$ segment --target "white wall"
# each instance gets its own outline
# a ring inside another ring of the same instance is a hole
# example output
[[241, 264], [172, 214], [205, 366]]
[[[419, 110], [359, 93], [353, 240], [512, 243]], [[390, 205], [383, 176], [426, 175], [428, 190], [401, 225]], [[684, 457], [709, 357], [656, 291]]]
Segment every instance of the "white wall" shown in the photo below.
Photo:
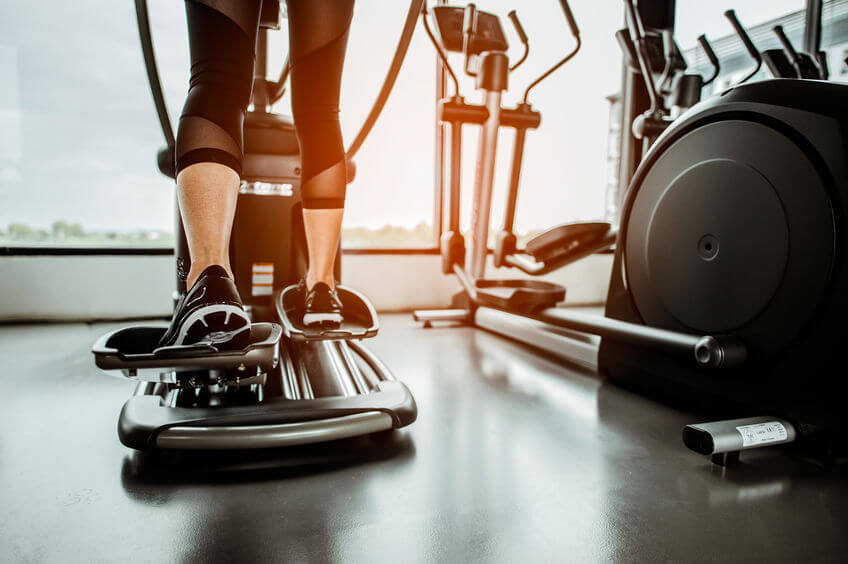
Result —
[[174, 259], [170, 256], [13, 256], [0, 258], [0, 320], [51, 320], [119, 318], [160, 315], [172, 309], [171, 295], [174, 284]]
[[[0, 321], [106, 319], [159, 316], [168, 316], [172, 306], [171, 297], [174, 287], [174, 260], [171, 256], [0, 256]], [[367, 294], [379, 311], [403, 311], [412, 309], [446, 307], [459, 286], [455, 278], [441, 274], [440, 259], [437, 255], [345, 255], [343, 259], [344, 283]], [[612, 259], [612, 255], [594, 255], [544, 278], [565, 284], [568, 289], [566, 303], [572, 305], [600, 304], [605, 300]], [[521, 274], [508, 271], [499, 271], [495, 275], [505, 278]]]

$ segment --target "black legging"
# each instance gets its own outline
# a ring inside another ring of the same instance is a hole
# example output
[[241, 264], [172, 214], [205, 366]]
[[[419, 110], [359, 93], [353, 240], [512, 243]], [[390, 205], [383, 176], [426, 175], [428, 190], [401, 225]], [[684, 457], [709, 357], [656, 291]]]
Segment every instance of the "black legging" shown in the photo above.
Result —
[[[177, 172], [197, 162], [214, 162], [226, 165], [241, 175], [243, 158], [243, 125], [252, 87], [255, 46], [262, 0], [187, 0], [186, 5], [191, 61], [190, 89], [180, 118], [176, 150]], [[287, 0], [290, 46], [292, 107], [302, 158], [302, 198], [304, 208], [343, 208], [345, 192], [345, 182], [309, 182], [316, 176], [342, 162], [341, 168], [334, 173], [344, 178], [344, 151], [339, 120], [339, 92], [347, 40], [353, 9], [353, 0]]]

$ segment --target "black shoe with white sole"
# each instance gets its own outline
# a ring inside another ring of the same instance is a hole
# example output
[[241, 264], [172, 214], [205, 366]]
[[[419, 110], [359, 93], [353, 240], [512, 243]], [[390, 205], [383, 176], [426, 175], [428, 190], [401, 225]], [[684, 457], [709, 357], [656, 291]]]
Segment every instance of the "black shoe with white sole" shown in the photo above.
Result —
[[313, 326], [318, 325], [332, 327], [337, 327], [343, 322], [343, 305], [335, 290], [329, 287], [326, 283], [320, 282], [316, 283], [310, 291], [306, 292], [306, 286], [305, 281], [301, 281], [302, 286], [302, 290], [305, 294], [303, 324], [307, 326]]
[[250, 343], [250, 321], [245, 311], [234, 282], [223, 267], [216, 265], [208, 267], [202, 272], [188, 292], [180, 298], [168, 330], [159, 342], [159, 347], [192, 344], [202, 341], [208, 342], [217, 348], [232, 350], [245, 348]]

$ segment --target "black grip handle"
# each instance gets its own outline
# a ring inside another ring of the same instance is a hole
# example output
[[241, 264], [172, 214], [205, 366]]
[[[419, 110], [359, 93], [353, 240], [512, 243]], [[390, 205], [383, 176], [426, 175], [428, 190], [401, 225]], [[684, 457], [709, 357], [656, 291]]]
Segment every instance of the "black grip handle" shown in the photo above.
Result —
[[472, 34], [476, 33], [476, 19], [477, 14], [476, 5], [471, 3], [465, 7], [463, 21], [463, 27], [462, 31], [464, 35]]
[[773, 31], [777, 36], [783, 48], [793, 63], [797, 65], [800, 58], [798, 53], [786, 35], [781, 25], [777, 25], [773, 27]]
[[639, 14], [635, 7], [634, 0], [624, 0], [626, 26], [633, 42], [641, 42], [643, 38], [644, 32], [643, 25]]
[[719, 61], [704, 33], [697, 38], [698, 43], [710, 62], [713, 68], [713, 72], [708, 78], [704, 79], [702, 86], [705, 86], [713, 82], [717, 77], [721, 69]]
[[724, 12], [725, 17], [729, 20], [735, 31], [740, 38], [742, 42], [749, 54], [755, 61], [759, 62], [762, 60], [759, 52], [752, 42], [747, 33], [737, 18], [733, 9], [730, 9]]
[[579, 29], [577, 25], [567, 0], [560, 0], [561, 6], [567, 20], [571, 32], [574, 37], [579, 37], [580, 33]]
[[463, 46], [462, 51], [466, 59], [466, 72], [468, 69], [469, 55], [473, 52], [473, 45], [476, 33], [477, 15], [476, 5], [470, 2], [465, 8], [463, 14], [462, 28]]
[[713, 67], [719, 67], [719, 62], [717, 57], [706, 37], [703, 33], [696, 39], [701, 48], [704, 52]]
[[514, 9], [507, 14], [514, 27], [519, 37], [521, 42], [526, 45], [528, 42], [528, 38], [518, 18], [516, 11]]

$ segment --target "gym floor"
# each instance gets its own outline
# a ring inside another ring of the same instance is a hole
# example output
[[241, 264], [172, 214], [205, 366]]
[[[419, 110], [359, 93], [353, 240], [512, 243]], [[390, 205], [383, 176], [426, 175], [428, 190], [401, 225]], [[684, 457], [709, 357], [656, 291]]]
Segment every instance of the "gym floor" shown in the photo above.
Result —
[[683, 447], [680, 436], [682, 425], [699, 419], [604, 383], [592, 376], [537, 356], [524, 347], [479, 330], [457, 327], [422, 330], [406, 315], [382, 315], [383, 330], [369, 345], [413, 391], [419, 406], [419, 420], [406, 430], [379, 441], [366, 439], [254, 456], [142, 456], [121, 446], [115, 434], [117, 415], [134, 385], [96, 371], [88, 349], [96, 337], [121, 323], [0, 326], [0, 352], [4, 401], [0, 414], [0, 478], [3, 510], [0, 519], [0, 544], [5, 562], [243, 561], [448, 562], [705, 562], [724, 561], [811, 562], [844, 561], [848, 548], [848, 483], [843, 472], [770, 449], [745, 455], [741, 466], [722, 472]]

